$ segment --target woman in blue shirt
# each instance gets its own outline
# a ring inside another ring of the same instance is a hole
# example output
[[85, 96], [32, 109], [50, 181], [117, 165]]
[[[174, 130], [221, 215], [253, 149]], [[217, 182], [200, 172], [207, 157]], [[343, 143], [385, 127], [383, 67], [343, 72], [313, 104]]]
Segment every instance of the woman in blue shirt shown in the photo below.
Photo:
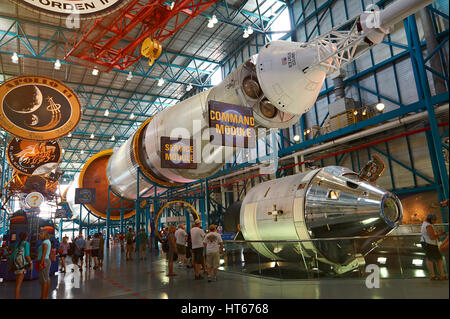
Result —
[[41, 286], [41, 299], [48, 299], [48, 295], [50, 287], [50, 277], [49, 275], [51, 262], [50, 259], [51, 243], [49, 239], [49, 234], [45, 230], [41, 230], [40, 235], [40, 239], [43, 243], [39, 246], [37, 263], [39, 264], [38, 271], [38, 275]]
[[11, 256], [11, 260], [15, 263], [16, 256], [19, 252], [23, 257], [23, 264], [21, 268], [14, 271], [16, 276], [15, 295], [15, 299], [20, 299], [20, 293], [21, 285], [23, 281], [24, 277], [32, 262], [30, 255], [30, 245], [28, 241], [27, 242], [28, 234], [26, 231], [22, 231], [19, 235], [19, 241], [17, 241], [13, 252]]

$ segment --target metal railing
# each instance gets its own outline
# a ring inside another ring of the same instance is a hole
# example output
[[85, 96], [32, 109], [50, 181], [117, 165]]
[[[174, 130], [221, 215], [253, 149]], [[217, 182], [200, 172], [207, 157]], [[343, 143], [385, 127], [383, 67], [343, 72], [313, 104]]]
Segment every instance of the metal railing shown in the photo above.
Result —
[[[365, 236], [326, 238], [322, 239], [316, 238], [308, 240], [275, 240], [271, 241], [263, 240], [224, 240], [224, 253], [220, 261], [220, 270], [266, 278], [285, 280], [332, 278], [365, 278], [368, 274], [364, 271], [368, 264], [378, 265], [381, 278], [391, 278], [399, 279], [429, 277], [424, 250], [421, 243], [421, 234], [415, 232], [407, 234], [393, 234], [386, 236]], [[443, 255], [444, 267], [448, 275], [448, 253]], [[436, 230], [448, 229], [448, 224], [435, 225]], [[361, 247], [368, 252], [361, 255]], [[444, 240], [444, 235], [439, 243]]]

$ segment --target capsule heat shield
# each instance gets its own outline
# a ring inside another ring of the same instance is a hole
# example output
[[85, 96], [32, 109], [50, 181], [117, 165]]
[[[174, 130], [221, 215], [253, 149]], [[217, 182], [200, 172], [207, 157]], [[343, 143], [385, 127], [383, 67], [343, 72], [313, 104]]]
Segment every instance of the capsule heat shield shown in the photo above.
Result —
[[[402, 207], [397, 197], [389, 192], [360, 179], [357, 174], [343, 167], [331, 166], [258, 184], [248, 192], [241, 207], [240, 220], [242, 234], [246, 240], [260, 240], [269, 242], [251, 244], [253, 248], [266, 257], [275, 260], [298, 260], [300, 255], [307, 257], [314, 257], [323, 262], [342, 269], [354, 263], [358, 255], [366, 255], [380, 238], [339, 240], [332, 239], [338, 237], [373, 236], [385, 236], [402, 221]], [[302, 240], [302, 243], [283, 242], [291, 240], [295, 241]]]
[[[402, 221], [402, 207], [399, 199], [393, 194], [369, 183], [360, 179], [357, 174], [347, 169], [340, 167], [331, 166], [322, 169], [311, 181], [305, 196], [305, 219], [311, 238], [331, 238], [365, 236], [383, 236], [388, 234]], [[355, 252], [365, 255], [373, 249], [377, 239], [371, 238], [367, 239], [326, 241], [315, 241], [315, 247], [331, 261], [341, 264], [349, 262]]]

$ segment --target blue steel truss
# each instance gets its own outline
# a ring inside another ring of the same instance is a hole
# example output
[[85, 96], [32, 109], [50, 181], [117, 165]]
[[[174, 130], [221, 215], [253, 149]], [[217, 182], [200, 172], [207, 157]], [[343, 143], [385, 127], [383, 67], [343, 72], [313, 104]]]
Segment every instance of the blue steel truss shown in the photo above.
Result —
[[[326, 141], [335, 139], [341, 136], [356, 132], [368, 127], [414, 112], [426, 110], [429, 114], [431, 131], [426, 133], [434, 174], [433, 179], [422, 175], [415, 167], [408, 136], [407, 141], [410, 164], [400, 162], [389, 151], [389, 145], [384, 146], [388, 150], [381, 153], [388, 159], [387, 165], [391, 167], [394, 162], [413, 174], [414, 186], [407, 189], [397, 189], [391, 169], [391, 190], [398, 194], [412, 192], [431, 190], [436, 190], [440, 201], [448, 198], [448, 174], [441, 149], [449, 147], [442, 144], [442, 137], [448, 135], [448, 126], [445, 131], [439, 130], [434, 112], [434, 105], [441, 104], [449, 101], [448, 91], [437, 95], [432, 95], [429, 86], [427, 75], [431, 73], [444, 79], [448, 89], [449, 85], [448, 67], [445, 63], [445, 52], [444, 47], [448, 46], [449, 30], [437, 30], [435, 20], [438, 15], [448, 21], [448, 12], [442, 12], [432, 6], [427, 6], [435, 24], [435, 35], [439, 42], [439, 46], [428, 55], [424, 55], [425, 42], [421, 42], [418, 34], [416, 22], [413, 16], [404, 21], [404, 27], [407, 38], [407, 45], [394, 42], [389, 35], [383, 43], [389, 51], [390, 57], [375, 64], [373, 52], [369, 51], [372, 66], [360, 72], [353, 61], [353, 68], [358, 71], [344, 79], [345, 85], [352, 86], [357, 89], [359, 100], [363, 100], [360, 93], [365, 92], [376, 97], [380, 101], [386, 100], [400, 107], [396, 110], [382, 114], [350, 126], [310, 139], [305, 139], [304, 135], [306, 115], [302, 116], [299, 123], [288, 129], [289, 135], [279, 131], [280, 139], [278, 155], [281, 157]], [[321, 33], [320, 23], [327, 12], [331, 21], [331, 26], [335, 25], [331, 8], [332, 4], [338, 1], [330, 0], [318, 6], [316, 0], [289, 1], [288, 8], [290, 12], [292, 29], [282, 38], [297, 41], [299, 31], [304, 33], [303, 41], [306, 41]], [[399, 76], [394, 64], [406, 58], [410, 58], [413, 67], [417, 92], [419, 98], [417, 102], [407, 105], [402, 102], [399, 85]], [[255, 38], [243, 44], [230, 56], [221, 65], [226, 72], [230, 72], [265, 44], [265, 38]], [[387, 67], [391, 67], [396, 85], [397, 99], [385, 96], [379, 88], [377, 72]], [[228, 174], [236, 170], [248, 167], [248, 162], [224, 167], [215, 177]], [[443, 64], [443, 70], [434, 70], [426, 64], [433, 55], [439, 55]], [[330, 104], [330, 95], [334, 90], [334, 86], [326, 82], [317, 99], [325, 98]], [[325, 120], [328, 116], [328, 112], [320, 119], [317, 102], [312, 111], [316, 126], [323, 126]], [[375, 90], [362, 86], [358, 80], [373, 74], [375, 83]], [[292, 137], [297, 134], [302, 137], [302, 141], [298, 143], [293, 142]], [[429, 186], [418, 186], [417, 179], [424, 179]], [[311, 30], [305, 27], [311, 21], [316, 21], [315, 27]], [[346, 13], [346, 19], [351, 18], [348, 13], [347, 1], [343, 0]], [[295, 12], [293, 8], [294, 3], [301, 8], [300, 12]], [[360, 163], [358, 158], [357, 168], [351, 167], [355, 170], [359, 170], [364, 163]], [[265, 162], [266, 158], [256, 158], [257, 163]], [[382, 6], [388, 1], [377, 1], [377, 6]], [[448, 217], [443, 209], [442, 213], [445, 223]], [[277, 172], [277, 177], [282, 176], [286, 172]], [[343, 156], [335, 161], [337, 165], [342, 160]], [[364, 1], [360, 2], [364, 9]]]

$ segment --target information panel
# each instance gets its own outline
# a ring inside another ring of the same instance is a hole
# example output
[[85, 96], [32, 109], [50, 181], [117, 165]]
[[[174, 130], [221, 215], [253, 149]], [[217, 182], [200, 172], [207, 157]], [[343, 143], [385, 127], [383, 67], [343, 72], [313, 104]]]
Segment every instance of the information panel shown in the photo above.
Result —
[[75, 191], [75, 204], [95, 204], [95, 200], [96, 190], [95, 188], [76, 188]]
[[161, 167], [164, 168], [189, 169], [197, 169], [197, 163], [194, 162], [194, 152], [193, 139], [172, 139], [169, 137], [161, 136]]
[[237, 105], [229, 104], [217, 101], [209, 101], [209, 114], [210, 138], [210, 142], [215, 145], [235, 147], [252, 148], [256, 148], [256, 135], [254, 118], [253, 113], [253, 109]]

